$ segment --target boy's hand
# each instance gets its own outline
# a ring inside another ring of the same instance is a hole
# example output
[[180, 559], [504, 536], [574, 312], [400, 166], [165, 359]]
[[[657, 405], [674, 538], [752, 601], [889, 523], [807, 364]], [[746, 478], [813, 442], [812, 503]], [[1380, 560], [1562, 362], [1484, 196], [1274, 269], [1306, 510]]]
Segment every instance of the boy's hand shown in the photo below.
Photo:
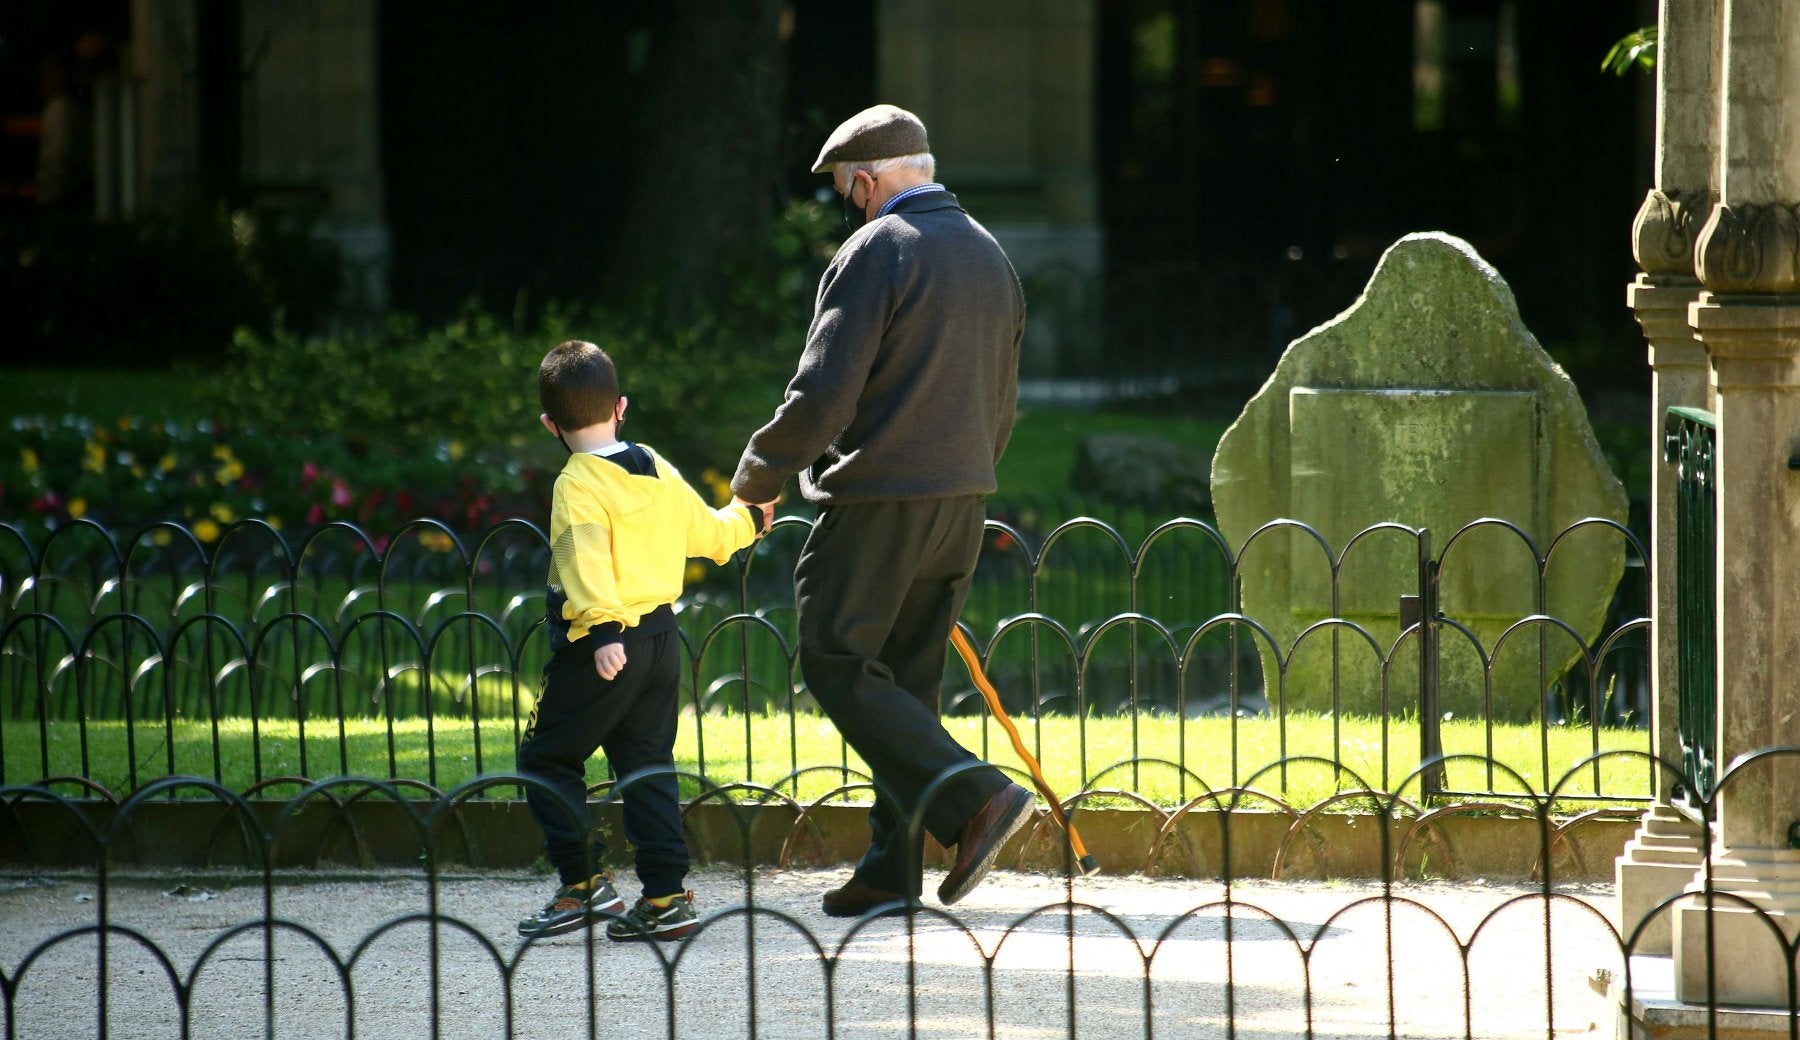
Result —
[[766, 503], [753, 503], [734, 495], [732, 501], [732, 505], [749, 507], [760, 512], [762, 516], [762, 521], [757, 534], [759, 538], [769, 532], [773, 522], [775, 507], [779, 499], [772, 500]]
[[600, 677], [609, 681], [615, 678], [621, 672], [627, 661], [625, 649], [622, 643], [607, 643], [597, 648], [594, 653], [596, 671]]

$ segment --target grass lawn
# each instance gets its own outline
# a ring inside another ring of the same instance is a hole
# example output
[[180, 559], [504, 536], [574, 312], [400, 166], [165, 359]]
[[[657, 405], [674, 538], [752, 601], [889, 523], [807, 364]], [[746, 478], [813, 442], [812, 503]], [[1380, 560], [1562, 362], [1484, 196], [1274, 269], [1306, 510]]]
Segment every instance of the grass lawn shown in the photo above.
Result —
[[1117, 410], [1088, 412], [1029, 409], [1019, 411], [1012, 436], [998, 470], [999, 496], [1065, 493], [1071, 490], [1069, 476], [1080, 440], [1090, 435], [1104, 433], [1138, 434], [1158, 438], [1195, 451], [1208, 461], [1229, 422], [1215, 418], [1192, 416], [1181, 412], [1122, 408]]
[[[1080, 790], [1131, 792], [1165, 807], [1241, 785], [1304, 809], [1347, 790], [1394, 790], [1416, 804], [1419, 784], [1405, 780], [1417, 762], [1417, 724], [1391, 721], [1384, 736], [1379, 720], [1343, 719], [1315, 716], [1291, 718], [1284, 731], [1273, 719], [1179, 719], [1160, 717], [1018, 720], [1024, 738], [1039, 758], [1051, 786], [1065, 799]], [[253, 785], [258, 754], [264, 777], [353, 775], [418, 779], [444, 790], [477, 775], [474, 730], [463, 720], [437, 720], [429, 743], [423, 719], [396, 721], [391, 771], [387, 726], [378, 720], [353, 720], [340, 745], [335, 722], [314, 721], [307, 727], [303, 770], [298, 729], [292, 722], [266, 722], [258, 728], [255, 754], [249, 720], [231, 719], [219, 724], [221, 783], [235, 791]], [[1495, 726], [1493, 760], [1518, 772], [1518, 781], [1503, 769], [1487, 770], [1485, 729], [1473, 722], [1451, 722], [1443, 729], [1446, 754], [1475, 756], [1450, 762], [1451, 790], [1541, 793], [1595, 749], [1639, 752], [1611, 757], [1568, 778], [1561, 793], [1618, 800], [1645, 796], [1649, 789], [1645, 731], [1524, 726]], [[676, 753], [678, 767], [724, 785], [747, 780], [811, 802], [845, 783], [840, 767], [863, 769], [824, 716], [735, 716], [684, 717]], [[142, 724], [136, 728], [137, 782], [127, 766], [125, 725], [117, 722], [89, 722], [87, 775], [120, 795], [170, 772], [162, 728]], [[956, 717], [945, 724], [969, 749], [1026, 777], [1005, 733], [987, 717]], [[213, 776], [212, 730], [206, 723], [183, 720], [175, 725], [174, 773]], [[14, 723], [5, 729], [5, 782], [30, 784], [41, 776], [38, 731], [34, 725]], [[511, 723], [494, 720], [482, 725], [481, 772], [506, 773], [514, 767]], [[68, 722], [49, 729], [50, 770], [56, 776], [82, 773], [79, 729]], [[604, 780], [604, 766], [594, 763], [589, 780]], [[268, 794], [290, 796], [296, 788], [282, 785]], [[1570, 812], [1585, 806], [1569, 800], [1556, 808]], [[1248, 794], [1242, 805], [1268, 804]], [[1335, 748], [1342, 773], [1331, 765]]]

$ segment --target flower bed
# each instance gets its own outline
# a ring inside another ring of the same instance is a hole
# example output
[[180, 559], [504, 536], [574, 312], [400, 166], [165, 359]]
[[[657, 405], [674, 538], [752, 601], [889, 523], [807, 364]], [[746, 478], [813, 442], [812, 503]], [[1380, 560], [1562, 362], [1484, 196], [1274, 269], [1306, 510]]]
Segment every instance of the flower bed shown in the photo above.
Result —
[[202, 542], [213, 542], [232, 522], [258, 517], [276, 528], [344, 521], [388, 531], [418, 517], [432, 517], [457, 530], [484, 530], [507, 516], [544, 517], [554, 473], [541, 463], [522, 461], [515, 445], [475, 452], [455, 438], [441, 441], [434, 452], [403, 457], [356, 444], [263, 435], [251, 428], [230, 429], [211, 421], [144, 423], [128, 417], [106, 422], [67, 415], [58, 419], [16, 417], [0, 436], [0, 508], [29, 534], [46, 532], [71, 520], [88, 518], [119, 530], [171, 520], [187, 525]]

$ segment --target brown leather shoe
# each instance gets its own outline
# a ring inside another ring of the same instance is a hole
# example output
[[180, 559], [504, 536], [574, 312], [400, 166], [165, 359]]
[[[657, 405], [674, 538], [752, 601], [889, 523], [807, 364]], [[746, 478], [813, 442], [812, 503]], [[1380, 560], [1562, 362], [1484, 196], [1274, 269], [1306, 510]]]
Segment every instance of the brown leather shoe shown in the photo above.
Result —
[[852, 917], [859, 916], [879, 905], [907, 899], [902, 893], [885, 890], [864, 883], [853, 877], [835, 890], [825, 893], [822, 899], [822, 907], [827, 915], [837, 917]]
[[985, 878], [1004, 843], [1034, 816], [1035, 806], [1032, 794], [1016, 784], [1009, 784], [989, 800], [965, 825], [959, 835], [956, 860], [939, 888], [939, 899], [946, 905], [954, 904], [968, 894]]

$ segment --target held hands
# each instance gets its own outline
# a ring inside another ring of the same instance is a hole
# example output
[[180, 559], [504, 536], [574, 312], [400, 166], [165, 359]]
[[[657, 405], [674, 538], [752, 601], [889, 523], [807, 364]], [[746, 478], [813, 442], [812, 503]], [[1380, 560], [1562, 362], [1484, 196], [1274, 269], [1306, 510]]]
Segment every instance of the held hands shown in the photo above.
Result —
[[745, 506], [761, 512], [762, 520], [757, 535], [758, 539], [768, 533], [774, 519], [775, 506], [779, 501], [779, 497], [764, 503], [752, 503], [734, 495], [730, 503], [735, 506]]
[[617, 677], [627, 663], [627, 656], [623, 643], [607, 643], [597, 648], [594, 653], [595, 668], [600, 677], [609, 681]]

